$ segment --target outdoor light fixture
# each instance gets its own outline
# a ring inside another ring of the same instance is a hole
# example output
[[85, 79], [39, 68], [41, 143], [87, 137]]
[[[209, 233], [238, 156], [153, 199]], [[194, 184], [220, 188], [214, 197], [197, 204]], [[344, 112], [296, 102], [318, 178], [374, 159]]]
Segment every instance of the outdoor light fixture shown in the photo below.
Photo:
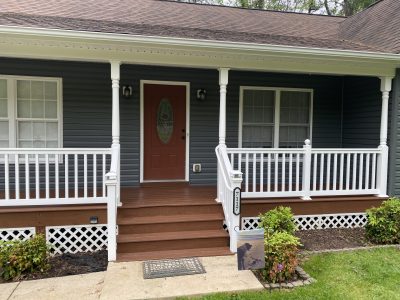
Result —
[[89, 220], [90, 220], [90, 224], [98, 224], [98, 217], [96, 216], [91, 216]]
[[197, 92], [196, 97], [198, 101], [205, 101], [206, 99], [206, 95], [207, 93], [205, 89], [198, 89]]
[[130, 85], [123, 85], [122, 88], [122, 94], [125, 99], [130, 99], [132, 97], [133, 93], [133, 87]]

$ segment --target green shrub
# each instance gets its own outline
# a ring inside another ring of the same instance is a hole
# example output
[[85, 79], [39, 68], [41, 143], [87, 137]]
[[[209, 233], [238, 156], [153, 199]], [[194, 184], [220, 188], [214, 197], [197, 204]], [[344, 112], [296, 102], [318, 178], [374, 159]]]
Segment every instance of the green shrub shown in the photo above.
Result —
[[294, 217], [290, 207], [279, 206], [279, 207], [273, 209], [265, 213], [260, 215], [260, 227], [265, 229], [265, 232], [286, 232], [293, 235], [296, 230], [296, 225], [294, 221]]
[[367, 210], [367, 217], [368, 221], [365, 227], [366, 231], [366, 235], [369, 240], [374, 243], [385, 244], [396, 243], [400, 243], [400, 199], [396, 198], [392, 198], [382, 203], [380, 207]]
[[292, 278], [295, 273], [295, 269], [298, 264], [297, 256], [298, 248], [300, 245], [299, 239], [291, 234], [286, 232], [276, 232], [266, 237], [265, 242], [265, 268], [262, 272], [263, 277], [266, 281], [273, 282], [283, 282]]
[[24, 273], [29, 273], [38, 271], [43, 272], [49, 267], [48, 263], [49, 247], [46, 242], [45, 236], [41, 234], [25, 241], [13, 241], [0, 243], [0, 275], [4, 280], [16, 279], [20, 278]]

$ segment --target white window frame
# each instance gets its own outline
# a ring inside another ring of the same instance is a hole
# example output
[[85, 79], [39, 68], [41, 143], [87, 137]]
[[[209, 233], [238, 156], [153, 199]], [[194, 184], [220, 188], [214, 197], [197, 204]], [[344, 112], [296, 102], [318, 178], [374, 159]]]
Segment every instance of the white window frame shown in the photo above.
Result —
[[[57, 111], [58, 133], [58, 148], [63, 148], [63, 95], [62, 78], [54, 77], [28, 76], [10, 75], [0, 75], [0, 79], [7, 79], [7, 98], [9, 129], [9, 148], [17, 148], [18, 135], [17, 126], [17, 94], [17, 80], [25, 80], [51, 82], [57, 82]], [[42, 119], [30, 119], [36, 121], [44, 121], [48, 119], [44, 118]], [[25, 149], [36, 149], [34, 148], [22, 148]], [[47, 149], [45, 148], [39, 148], [42, 149]]]
[[273, 148], [279, 148], [279, 141], [280, 119], [280, 108], [281, 110], [280, 102], [280, 98], [281, 92], [291, 91], [294, 92], [306, 92], [310, 93], [310, 100], [309, 133], [309, 138], [312, 142], [313, 118], [313, 107], [314, 93], [314, 89], [302, 88], [296, 88], [274, 87], [250, 86], [240, 86], [239, 101], [239, 117], [238, 140], [238, 147], [242, 148], [243, 121], [243, 113], [244, 91], [247, 90], [274, 91], [275, 92], [274, 113], [274, 131]]

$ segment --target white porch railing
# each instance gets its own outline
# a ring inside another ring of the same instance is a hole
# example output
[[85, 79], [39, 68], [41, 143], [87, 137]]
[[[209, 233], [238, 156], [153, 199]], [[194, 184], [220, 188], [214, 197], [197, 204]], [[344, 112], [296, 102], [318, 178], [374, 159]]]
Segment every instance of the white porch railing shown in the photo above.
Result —
[[105, 203], [107, 197], [104, 177], [111, 163], [111, 149], [66, 149], [0, 149], [0, 189], [5, 192], [0, 194], [0, 206], [58, 205], [67, 204], [78, 204]]
[[107, 203], [108, 240], [108, 257], [110, 262], [116, 260], [117, 208], [119, 201], [119, 166], [120, 148], [119, 144], [113, 144], [112, 149], [67, 149], [0, 149], [0, 207], [21, 206], [88, 204]]
[[243, 187], [242, 198], [291, 197], [302, 197], [309, 200], [311, 196], [323, 196], [375, 194], [386, 195], [386, 185], [381, 183], [386, 180], [387, 172], [387, 148], [365, 149], [313, 149], [307, 140], [305, 146], [300, 149], [236, 149], [228, 148], [227, 152], [232, 169], [243, 173]]
[[[219, 145], [216, 149], [216, 153], [218, 164], [218, 201], [222, 203], [225, 218], [225, 222], [229, 232], [230, 238], [230, 248], [231, 252], [236, 252], [237, 242], [237, 237], [236, 230], [240, 230], [240, 189], [242, 181], [242, 173], [238, 171], [233, 170], [227, 155], [227, 148], [223, 145]], [[234, 203], [236, 195], [236, 206]]]

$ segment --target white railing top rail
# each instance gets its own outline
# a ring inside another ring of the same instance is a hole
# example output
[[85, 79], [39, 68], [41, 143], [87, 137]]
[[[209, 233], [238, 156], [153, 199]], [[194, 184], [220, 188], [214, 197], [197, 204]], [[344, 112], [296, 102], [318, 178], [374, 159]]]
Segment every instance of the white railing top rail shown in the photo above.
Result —
[[18, 154], [51, 154], [49, 155], [58, 154], [111, 154], [111, 148], [0, 148], [0, 155], [9, 154], [9, 155]]
[[[288, 154], [304, 153], [304, 148], [226, 148], [227, 154], [234, 153], [232, 154], [244, 153], [242, 154], [251, 153], [274, 153], [279, 154], [290, 153]], [[313, 153], [333, 153], [331, 154], [339, 153], [337, 154], [344, 153], [380, 153], [382, 149], [376, 148], [311, 148]]]

